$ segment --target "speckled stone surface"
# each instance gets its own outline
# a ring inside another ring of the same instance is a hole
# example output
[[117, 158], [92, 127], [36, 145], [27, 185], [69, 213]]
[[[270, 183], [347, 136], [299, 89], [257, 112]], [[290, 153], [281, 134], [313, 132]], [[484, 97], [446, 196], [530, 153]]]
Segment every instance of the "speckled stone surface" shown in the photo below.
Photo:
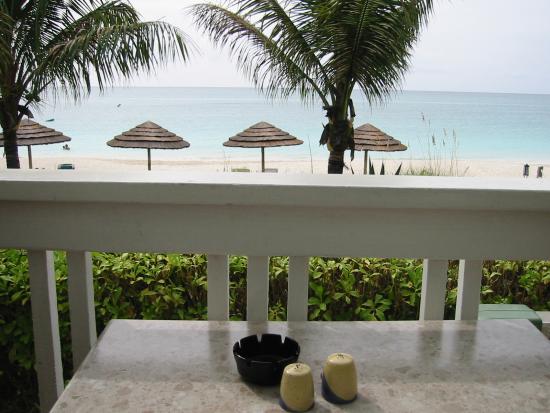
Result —
[[[300, 359], [313, 368], [316, 396], [315, 412], [421, 412], [426, 413], [487, 412], [550, 412], [550, 342], [526, 320], [492, 320], [473, 322], [446, 321], [440, 322], [340, 322], [268, 323], [177, 321], [130, 321], [116, 320], [111, 322], [54, 407], [53, 412], [267, 412], [280, 412], [277, 387], [264, 388], [244, 383], [239, 377], [232, 354], [232, 344], [241, 337], [255, 333], [272, 332], [290, 336], [298, 341], [302, 350]], [[331, 405], [321, 397], [320, 373], [324, 359], [333, 352], [345, 352], [354, 355], [358, 369], [359, 397], [353, 404], [341, 406]]]

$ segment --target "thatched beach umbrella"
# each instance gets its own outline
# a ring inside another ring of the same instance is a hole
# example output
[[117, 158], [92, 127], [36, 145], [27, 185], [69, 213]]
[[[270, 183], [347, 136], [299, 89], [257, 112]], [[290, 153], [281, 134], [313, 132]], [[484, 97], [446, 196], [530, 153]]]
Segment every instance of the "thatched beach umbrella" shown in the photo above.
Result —
[[379, 129], [372, 125], [367, 123], [355, 129], [354, 133], [355, 149], [361, 151], [365, 151], [364, 160], [364, 175], [368, 174], [368, 151], [392, 152], [399, 151], [403, 151], [407, 149], [407, 146], [403, 145], [400, 141], [388, 135]]
[[189, 147], [191, 145], [182, 138], [152, 122], [148, 121], [122, 134], [107, 142], [110, 147], [133, 148], [138, 148], [147, 149], [148, 159], [148, 170], [151, 170], [151, 149], [181, 149]]
[[[17, 133], [17, 146], [27, 146], [28, 154], [29, 169], [32, 169], [32, 153], [31, 146], [36, 145], [44, 145], [53, 144], [71, 141], [72, 139], [55, 130], [44, 126], [38, 123], [28, 119], [24, 119], [20, 123]], [[0, 146], [4, 146], [3, 134], [0, 134]]]
[[304, 142], [286, 132], [281, 130], [266, 122], [260, 122], [232, 137], [227, 141], [222, 144], [227, 147], [261, 148], [261, 156], [262, 172], [265, 172], [265, 148], [270, 147], [275, 147], [300, 145]]

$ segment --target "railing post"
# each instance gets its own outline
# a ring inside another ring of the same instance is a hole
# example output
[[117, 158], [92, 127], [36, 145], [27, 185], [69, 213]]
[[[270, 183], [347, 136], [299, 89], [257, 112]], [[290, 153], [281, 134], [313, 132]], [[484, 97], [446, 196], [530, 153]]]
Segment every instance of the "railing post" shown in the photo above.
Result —
[[263, 256], [248, 256], [247, 279], [247, 321], [267, 321], [268, 317], [268, 304], [269, 282], [269, 257]]
[[35, 356], [35, 367], [38, 379], [40, 408], [41, 412], [49, 412], [63, 390], [63, 378], [57, 305], [55, 272], [53, 252], [40, 250], [38, 251], [28, 251], [29, 272]]
[[218, 255], [208, 255], [207, 260], [207, 278], [208, 282], [207, 299], [208, 320], [224, 321], [229, 320], [229, 265], [228, 256]]
[[309, 270], [309, 257], [289, 257], [288, 287], [287, 316], [287, 321], [307, 321], [308, 305], [308, 292]]
[[458, 290], [455, 315], [455, 320], [477, 320], [480, 300], [480, 294], [482, 273], [483, 261], [460, 260], [459, 265]]
[[448, 260], [431, 260], [425, 259], [423, 265], [423, 272], [420, 311], [419, 320], [443, 320], [444, 316], [444, 309], [447, 280]]
[[92, 258], [91, 253], [79, 251], [67, 251], [68, 280], [68, 291], [70, 311], [73, 366], [73, 370], [76, 371], [85, 358], [92, 347], [96, 343], [97, 337], [94, 296]]

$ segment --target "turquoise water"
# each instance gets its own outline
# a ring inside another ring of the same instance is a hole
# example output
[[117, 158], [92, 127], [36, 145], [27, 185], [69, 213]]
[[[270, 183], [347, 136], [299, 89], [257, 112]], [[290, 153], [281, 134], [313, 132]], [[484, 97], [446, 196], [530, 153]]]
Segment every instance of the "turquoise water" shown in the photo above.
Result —
[[[114, 136], [147, 120], [153, 121], [183, 137], [191, 143], [191, 148], [178, 151], [155, 151], [155, 158], [190, 159], [196, 158], [257, 156], [257, 150], [225, 148], [221, 145], [227, 138], [261, 120], [270, 122], [303, 140], [306, 144], [296, 147], [268, 149], [270, 157], [309, 157], [310, 151], [315, 158], [326, 157], [326, 150], [317, 145], [325, 115], [319, 103], [305, 106], [296, 98], [280, 101], [269, 101], [252, 89], [242, 88], [116, 88], [102, 95], [96, 91], [87, 99], [77, 105], [60, 101], [56, 105], [46, 104], [35, 116], [40, 123], [54, 117], [55, 121], [44, 123], [71, 136], [71, 156], [86, 156], [143, 158], [143, 150], [109, 148], [105, 143]], [[458, 141], [458, 158], [531, 160], [546, 161], [550, 159], [550, 95], [425, 92], [404, 92], [397, 95], [384, 107], [371, 107], [358, 93], [354, 100], [357, 114], [356, 126], [369, 121], [409, 146], [409, 151], [392, 155], [377, 153], [376, 158], [420, 158], [426, 156], [434, 134], [436, 145], [430, 150], [451, 151], [453, 146], [453, 131]], [[34, 148], [35, 155], [64, 155], [60, 144]]]

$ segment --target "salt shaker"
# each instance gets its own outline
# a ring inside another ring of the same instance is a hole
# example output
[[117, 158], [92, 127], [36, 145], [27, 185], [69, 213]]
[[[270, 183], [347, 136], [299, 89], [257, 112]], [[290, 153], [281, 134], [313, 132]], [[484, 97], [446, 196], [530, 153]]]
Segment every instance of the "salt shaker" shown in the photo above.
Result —
[[286, 366], [283, 372], [280, 388], [280, 404], [285, 410], [293, 412], [304, 412], [310, 409], [314, 403], [314, 388], [311, 368], [307, 364], [301, 363], [295, 363]]
[[322, 376], [322, 389], [323, 397], [328, 401], [332, 403], [339, 404], [349, 403], [355, 400], [357, 396], [357, 375], [355, 363], [351, 355], [344, 353], [334, 353], [328, 357], [323, 368]]

